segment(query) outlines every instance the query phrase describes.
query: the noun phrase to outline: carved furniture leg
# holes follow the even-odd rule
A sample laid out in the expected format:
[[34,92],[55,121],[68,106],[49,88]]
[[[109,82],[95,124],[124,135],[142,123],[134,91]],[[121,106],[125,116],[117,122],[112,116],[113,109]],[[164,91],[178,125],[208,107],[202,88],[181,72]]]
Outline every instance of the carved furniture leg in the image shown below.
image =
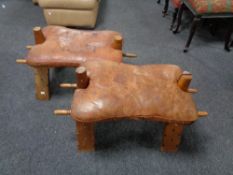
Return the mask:
[[35,94],[37,99],[40,100],[48,100],[50,96],[49,89],[49,68],[41,67],[40,68],[36,68],[34,69],[35,71]]
[[163,17],[165,17],[167,14],[169,4],[169,0],[165,0],[165,2],[164,9],[162,13],[163,13]]
[[172,123],[167,123],[165,126],[163,135],[163,139],[161,149],[161,151],[168,152],[176,152],[180,143],[181,139],[181,138],[183,131],[184,126],[180,124]]
[[184,52],[187,52],[191,42],[196,30],[198,24],[200,20],[200,18],[194,17],[190,31],[188,39],[185,46]]
[[171,27],[170,25],[170,30],[172,30],[176,21],[177,16],[179,8],[175,8],[173,13],[173,17]]
[[88,123],[76,122],[76,126],[77,132],[76,130],[77,140],[77,146],[79,151],[94,151],[95,149],[95,138],[94,123]]
[[179,30],[180,24],[181,26],[182,15],[185,7],[184,3],[182,3],[178,11],[178,16],[177,25],[174,31],[173,32],[174,34],[178,32]]

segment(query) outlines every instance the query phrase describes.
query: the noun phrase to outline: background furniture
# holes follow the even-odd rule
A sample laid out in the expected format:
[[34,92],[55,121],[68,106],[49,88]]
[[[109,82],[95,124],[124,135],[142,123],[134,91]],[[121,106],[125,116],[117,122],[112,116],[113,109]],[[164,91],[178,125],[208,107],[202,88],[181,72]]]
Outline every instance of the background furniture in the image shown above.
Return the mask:
[[181,22],[182,14],[185,7],[187,7],[192,13],[194,17],[193,16],[193,21],[191,27],[189,36],[185,46],[184,52],[187,52],[191,42],[194,35],[199,22],[203,19],[214,18],[224,18],[222,19],[229,18],[230,24],[232,24],[233,22],[233,5],[232,1],[214,0],[216,1],[202,0],[183,0],[183,2],[180,7],[180,9],[178,15],[178,20],[176,28],[173,33],[177,33],[179,29]]
[[69,26],[84,27],[93,28],[95,27],[98,13],[99,5],[100,0],[68,0],[70,1],[64,0],[38,0],[39,5],[43,8],[44,11],[44,15],[48,25],[54,25]]
[[171,30],[172,30],[176,21],[178,12],[179,9],[181,4],[181,0],[172,0],[172,3],[174,7],[173,18],[172,19],[172,23],[170,29]]
[[231,36],[233,32],[233,20],[230,24],[229,30],[227,32],[225,40],[225,49],[226,51],[230,51],[230,47],[232,47],[233,45],[233,40],[231,40]]

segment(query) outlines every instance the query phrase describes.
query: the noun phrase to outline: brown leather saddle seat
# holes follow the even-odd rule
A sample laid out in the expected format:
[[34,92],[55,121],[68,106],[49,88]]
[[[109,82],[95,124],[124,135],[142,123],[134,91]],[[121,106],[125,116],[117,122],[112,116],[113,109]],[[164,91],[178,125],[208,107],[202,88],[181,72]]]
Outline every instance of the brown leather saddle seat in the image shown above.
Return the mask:
[[176,84],[183,71],[177,65],[145,65],[139,66],[107,61],[92,61],[83,63],[82,66],[86,68],[88,76],[90,80],[87,89],[77,89],[74,95],[71,110],[71,115],[74,120],[81,122],[92,122],[111,119],[124,118],[132,118],[151,119],[156,121],[169,122],[174,122],[184,124],[189,124],[198,119],[198,113],[194,102],[190,93],[184,91]]
[[50,67],[67,67],[79,66],[79,64],[88,60],[103,59],[119,62],[123,61],[122,60],[122,53],[121,48],[117,48],[118,46],[114,45],[114,42],[117,37],[121,39],[121,34],[113,31],[88,31],[69,29],[64,27],[54,26],[49,26],[42,29],[45,40],[42,44],[38,44],[32,47],[29,52],[26,58],[28,64],[35,67],[39,66]]

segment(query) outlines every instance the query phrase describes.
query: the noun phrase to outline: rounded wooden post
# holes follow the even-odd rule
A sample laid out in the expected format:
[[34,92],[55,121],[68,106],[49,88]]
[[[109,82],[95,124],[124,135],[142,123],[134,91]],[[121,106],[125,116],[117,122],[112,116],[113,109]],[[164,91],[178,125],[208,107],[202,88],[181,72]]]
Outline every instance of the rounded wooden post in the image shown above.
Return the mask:
[[123,37],[119,35],[116,35],[114,38],[114,40],[112,46],[114,48],[120,50],[122,50],[123,42]]
[[33,28],[34,37],[35,43],[36,44],[42,44],[46,39],[42,31],[41,27],[37,27],[39,26]]
[[87,87],[89,83],[89,79],[87,75],[87,72],[85,67],[80,67],[76,69],[77,86],[77,88],[82,89],[88,88]]
[[192,79],[192,74],[186,71],[184,71],[180,77],[178,81],[178,86],[184,91],[188,91],[188,89]]

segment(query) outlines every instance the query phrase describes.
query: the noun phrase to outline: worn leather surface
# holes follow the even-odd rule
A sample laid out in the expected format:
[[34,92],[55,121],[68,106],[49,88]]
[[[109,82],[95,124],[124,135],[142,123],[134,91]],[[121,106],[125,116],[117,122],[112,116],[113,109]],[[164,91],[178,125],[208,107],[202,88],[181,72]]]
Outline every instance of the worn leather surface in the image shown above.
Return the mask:
[[87,10],[93,9],[98,5],[99,1],[100,0],[39,0],[39,5],[44,8],[61,9],[70,9]]
[[29,65],[34,66],[60,67],[67,66],[78,66],[79,64],[88,60],[101,60],[105,59],[118,62],[122,62],[122,51],[112,48],[113,41],[115,36],[120,34],[116,32],[112,31],[89,31],[69,29],[64,27],[54,26],[48,26],[43,29],[43,32],[47,40],[44,43],[33,46],[30,50],[26,58]]
[[166,122],[190,123],[197,119],[197,112],[195,104],[192,98],[191,94],[185,92],[180,89],[177,84],[177,81],[182,73],[182,71],[178,66],[172,65],[149,65],[137,66],[107,61],[93,61],[84,63],[83,66],[86,67],[90,80],[88,88],[84,89],[77,89],[74,94],[71,110],[71,114],[74,120],[85,122],[91,122],[119,118],[142,118]]

